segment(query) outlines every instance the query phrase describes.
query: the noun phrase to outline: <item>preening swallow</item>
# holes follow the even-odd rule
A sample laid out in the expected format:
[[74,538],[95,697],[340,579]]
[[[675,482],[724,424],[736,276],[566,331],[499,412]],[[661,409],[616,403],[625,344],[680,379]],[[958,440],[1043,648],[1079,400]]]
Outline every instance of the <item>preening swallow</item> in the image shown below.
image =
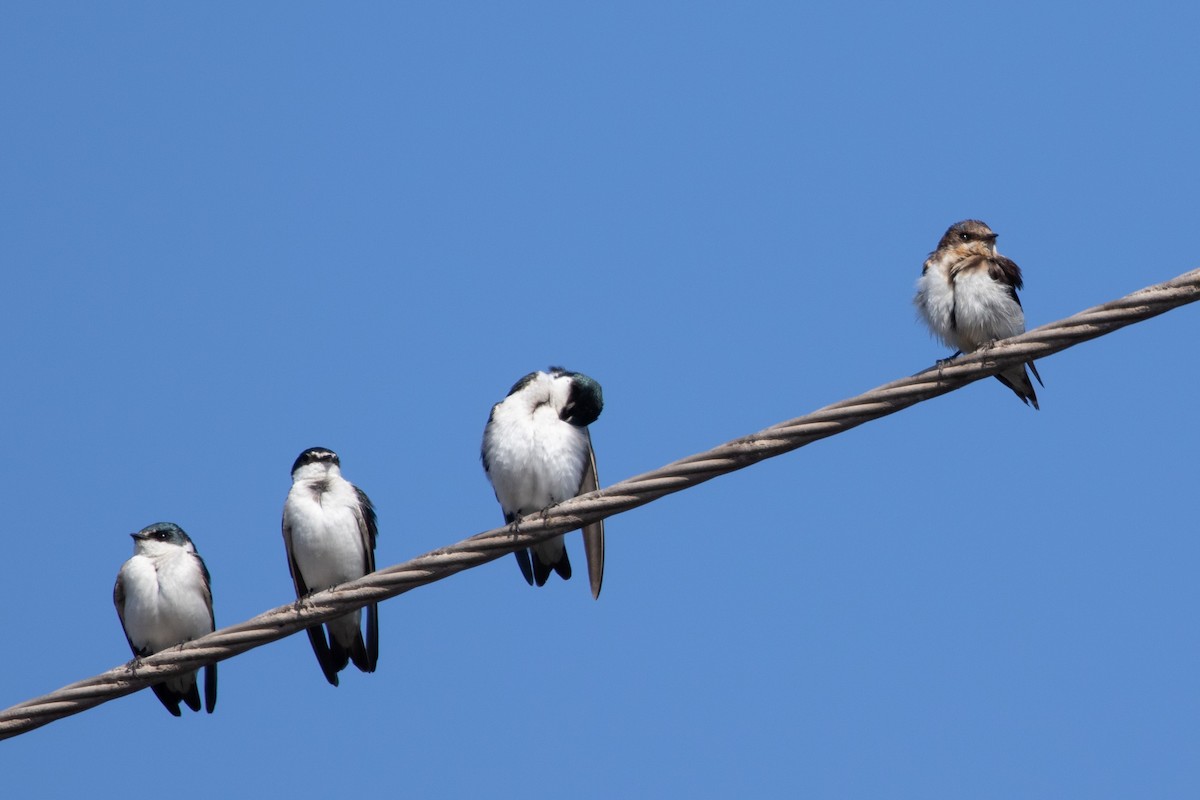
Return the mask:
[[[162,521],[131,535],[135,541],[133,557],[124,563],[118,574],[113,595],[114,603],[128,642],[135,657],[141,658],[210,633],[215,630],[209,572],[188,536],[178,525]],[[153,692],[172,715],[181,717],[180,700],[197,713],[201,706],[195,670],[151,686]],[[205,708],[209,714],[214,710],[217,696],[217,667],[215,663],[204,667]]]
[[[483,436],[481,459],[507,523],[598,488],[595,458],[587,425],[599,418],[603,405],[601,387],[593,378],[557,367],[528,374],[512,387],[505,399],[492,408]],[[543,586],[552,570],[565,580],[571,578],[571,569],[562,535],[534,547],[514,553],[526,582]],[[604,563],[604,539],[603,520],[582,528],[592,596],[600,595]]]
[[[930,330],[944,343],[962,353],[969,353],[996,340],[1019,335],[1025,331],[1025,320],[1017,291],[1023,287],[1021,270],[1014,262],[998,253],[995,244],[997,236],[985,223],[977,220],[965,220],[950,226],[924,264],[914,302]],[[1038,401],[1025,366],[1044,387],[1033,361],[1015,366],[995,376],[1024,402],[1038,408]]]
[[[341,476],[339,455],[325,448],[311,448],[301,453],[292,466],[292,486],[284,504],[282,528],[291,573],[298,598],[359,578],[375,570],[376,514],[366,494]],[[378,628],[377,603],[366,606],[366,641],[360,627],[361,615],[359,609],[322,625],[310,626],[306,632],[325,677],[334,686],[338,685],[338,674],[351,660],[362,672],[374,672],[378,658]]]

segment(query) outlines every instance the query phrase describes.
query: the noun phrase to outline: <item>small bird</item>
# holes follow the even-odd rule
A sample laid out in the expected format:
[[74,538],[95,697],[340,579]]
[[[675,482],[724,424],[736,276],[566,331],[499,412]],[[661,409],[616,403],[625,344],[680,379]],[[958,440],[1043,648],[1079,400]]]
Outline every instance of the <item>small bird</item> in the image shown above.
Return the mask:
[[[598,418],[604,405],[600,385],[590,377],[553,366],[547,371],[532,372],[519,380],[500,403],[493,406],[483,436],[481,459],[507,523],[517,522],[519,518],[599,488],[595,460],[588,426]],[[527,550],[514,553],[526,582],[543,586],[552,570],[565,580],[571,578],[571,569],[562,535]],[[604,537],[603,520],[582,528],[592,595],[598,599],[602,583],[604,563]]]
[[[329,449],[317,447],[302,451],[292,466],[292,486],[284,504],[282,530],[297,599],[364,576],[374,571],[377,521],[373,505],[366,494],[341,476],[339,456]],[[366,642],[360,627],[360,609],[307,630],[309,639],[325,677],[334,686],[339,685],[338,674],[351,660],[362,672],[374,672],[378,661],[378,625],[377,604],[366,605]]]
[[[215,630],[209,572],[187,534],[176,524],[161,521],[130,535],[135,539],[134,554],[120,569],[114,589],[113,600],[130,648],[137,659],[203,636]],[[195,670],[150,686],[154,693],[172,715],[181,717],[180,700],[197,713],[201,706]],[[205,710],[212,714],[217,700],[217,667],[215,663],[204,667]]]
[[[966,220],[955,223],[948,229],[924,264],[914,302],[930,330],[944,343],[962,353],[969,353],[996,340],[1015,336],[1025,331],[1024,314],[1016,291],[1023,287],[1021,270],[1013,261],[999,254],[995,246],[997,235],[981,220]],[[1038,409],[1038,400],[1026,369],[1044,386],[1032,360],[1012,367],[994,376],[1024,402]]]

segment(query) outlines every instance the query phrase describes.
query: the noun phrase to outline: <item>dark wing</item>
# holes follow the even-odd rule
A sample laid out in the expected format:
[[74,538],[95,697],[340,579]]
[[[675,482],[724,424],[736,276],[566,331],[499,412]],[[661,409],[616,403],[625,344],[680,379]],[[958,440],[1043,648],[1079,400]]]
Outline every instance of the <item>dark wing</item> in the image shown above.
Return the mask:
[[291,574],[298,600],[307,596],[310,592],[300,572],[292,554],[293,550],[292,535],[292,531],[285,514],[282,526],[284,540],[290,568]]
[[181,713],[179,706],[180,701],[184,699],[184,695],[169,689],[165,683],[161,683],[150,686],[153,692],[163,705],[173,716],[180,717]]
[[[375,572],[375,550],[378,532],[377,516],[369,497],[359,488],[355,487],[361,513],[358,519],[358,525],[364,548],[364,574]],[[355,663],[364,671],[373,672],[377,666],[379,648],[378,641],[378,603],[373,603],[366,606],[366,665]]]
[[[604,530],[603,519],[583,527],[583,536],[590,586],[594,598],[598,599],[603,579],[605,551]],[[595,457],[590,437],[590,432],[584,427],[584,432],[587,439],[588,458],[577,494],[584,494],[598,489],[598,476]]]
[[359,507],[362,513],[359,523],[360,531],[364,538],[364,547],[366,554],[366,564],[367,572],[373,572],[375,568],[374,552],[378,533],[377,515],[370,499],[361,489],[354,487],[359,501]]
[[[323,626],[319,624],[307,627],[306,632],[315,655],[328,682],[338,687],[338,671],[336,660],[330,651]],[[298,600],[306,597],[310,592],[292,554],[292,532],[285,513],[282,526],[289,566]]]
[[213,606],[211,590],[211,577],[204,561],[197,553],[192,553],[200,569],[203,579],[203,596],[209,612],[210,626],[210,630],[215,630],[215,621],[213,613]]
[[187,690],[178,696],[192,711],[198,712],[201,707],[201,700],[198,685],[195,679],[195,674],[193,673],[193,679]]
[[1020,306],[1020,301],[1016,291],[1024,287],[1021,270],[1012,260],[1002,256],[998,255],[988,261],[988,275],[995,281],[1005,286],[1013,300]]
[[288,517],[286,512],[283,516],[283,547],[287,549],[288,557],[288,569],[292,571],[292,583],[296,590],[296,597],[303,597],[308,594],[308,586],[304,581],[304,576],[300,575],[300,567],[296,566],[296,561],[292,556],[292,525],[288,525]]
[[487,456],[487,450],[488,436],[493,422],[495,410],[500,404],[495,404],[491,408],[481,444],[480,456],[483,467],[490,480],[490,466]]
[[[518,563],[522,575],[530,586],[534,585],[534,575],[529,551],[526,547],[514,552],[514,555]],[[515,513],[511,514],[505,512],[504,517],[506,525],[510,525],[517,521],[518,517]]]
[[125,594],[121,572],[119,572],[114,586],[113,595],[113,600],[122,628],[124,634],[132,653],[136,656],[142,655],[129,637],[126,629],[124,616],[125,598]]
[[484,474],[487,475],[487,480],[492,480],[492,470],[491,465],[487,463],[487,432],[492,426],[492,417],[496,415],[496,408],[493,404],[492,410],[487,412],[487,421],[484,426],[484,440],[480,441],[479,446],[479,461],[484,467]]
[[[204,692],[206,712],[211,714],[215,708],[217,693],[217,664],[213,663],[204,667]],[[200,568],[203,579],[203,591],[210,618],[210,630],[215,630],[215,619],[213,613],[213,606],[211,590],[211,577],[204,561],[198,554],[193,554]],[[192,709],[199,711],[198,703]]]
[[217,695],[217,664],[214,663],[205,667],[205,688],[204,688],[206,712],[211,714],[215,708]]
[[[989,276],[994,280],[1006,286],[1011,297],[1017,305],[1022,306],[1016,290],[1023,289],[1023,278],[1019,266],[1006,257],[998,255],[989,263]],[[1019,385],[999,374],[995,377],[1015,392],[1022,401],[1032,405],[1035,409],[1039,407],[1037,399],[1028,376],[1023,371],[1020,375],[1021,381]],[[1040,384],[1044,386],[1033,361],[1028,361],[1026,365]],[[1018,377],[1014,371],[1013,376]]]

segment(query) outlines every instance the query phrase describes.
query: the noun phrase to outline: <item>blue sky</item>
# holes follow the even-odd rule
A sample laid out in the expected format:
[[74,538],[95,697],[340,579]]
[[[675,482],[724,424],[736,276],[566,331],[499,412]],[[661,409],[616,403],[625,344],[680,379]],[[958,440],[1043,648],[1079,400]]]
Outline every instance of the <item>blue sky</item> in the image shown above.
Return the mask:
[[[0,11],[0,193],[6,445],[2,466],[8,549],[0,565],[8,638],[3,707],[121,664],[130,657],[109,597],[133,531],[160,519],[184,526],[211,567],[218,624],[231,624],[293,599],[278,523],[294,456],[311,445],[331,446],[380,511],[379,565],[393,564],[499,524],[502,516],[477,459],[487,411],[523,373],[560,363],[602,383],[607,407],[591,431],[606,484],[920,370],[947,354],[918,323],[910,301],[923,258],[954,220],[983,218],[1026,274],[1025,313],[1036,326],[1196,267],[1196,188],[1200,174],[1198,10],[1179,4],[1068,6],[924,4],[806,8],[798,4],[291,4],[8,3]],[[840,797],[1194,797],[1200,789],[1200,669],[1194,348],[1200,309],[1186,308],[1042,361],[1037,413],[992,380],[610,520],[605,592],[593,603],[582,575],[530,590],[510,557],[382,605],[380,670],[328,687],[302,635],[223,662],[217,713],[172,719],[146,691],[0,744],[12,796],[96,796],[169,783],[179,798],[271,793],[555,797],[789,795]]]

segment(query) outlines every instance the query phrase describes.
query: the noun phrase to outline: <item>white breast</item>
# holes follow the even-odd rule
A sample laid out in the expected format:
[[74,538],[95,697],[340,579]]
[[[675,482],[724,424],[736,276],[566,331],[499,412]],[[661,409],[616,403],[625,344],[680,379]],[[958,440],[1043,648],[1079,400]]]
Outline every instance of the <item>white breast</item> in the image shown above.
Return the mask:
[[1023,311],[1006,286],[994,280],[983,269],[959,274],[955,281],[955,313],[958,341],[957,347],[965,352],[970,352],[986,342],[1017,335],[1025,331]]
[[192,555],[180,549],[178,553],[153,559],[145,556],[134,556],[122,567],[121,578],[125,594],[124,621],[127,634],[136,647],[154,652],[205,635],[213,630],[208,604],[198,563]]
[[309,590],[318,591],[364,576],[367,561],[366,544],[359,526],[358,497],[351,484],[341,478],[330,476],[324,482],[327,488],[318,495],[313,492],[314,481],[297,481],[290,491],[284,507],[284,525],[291,531],[291,554]]
[[587,457],[588,442],[584,430],[562,421],[551,404],[543,403],[532,409],[511,397],[496,407],[484,443],[488,456],[489,473],[497,498],[506,514],[526,515],[576,496]]

